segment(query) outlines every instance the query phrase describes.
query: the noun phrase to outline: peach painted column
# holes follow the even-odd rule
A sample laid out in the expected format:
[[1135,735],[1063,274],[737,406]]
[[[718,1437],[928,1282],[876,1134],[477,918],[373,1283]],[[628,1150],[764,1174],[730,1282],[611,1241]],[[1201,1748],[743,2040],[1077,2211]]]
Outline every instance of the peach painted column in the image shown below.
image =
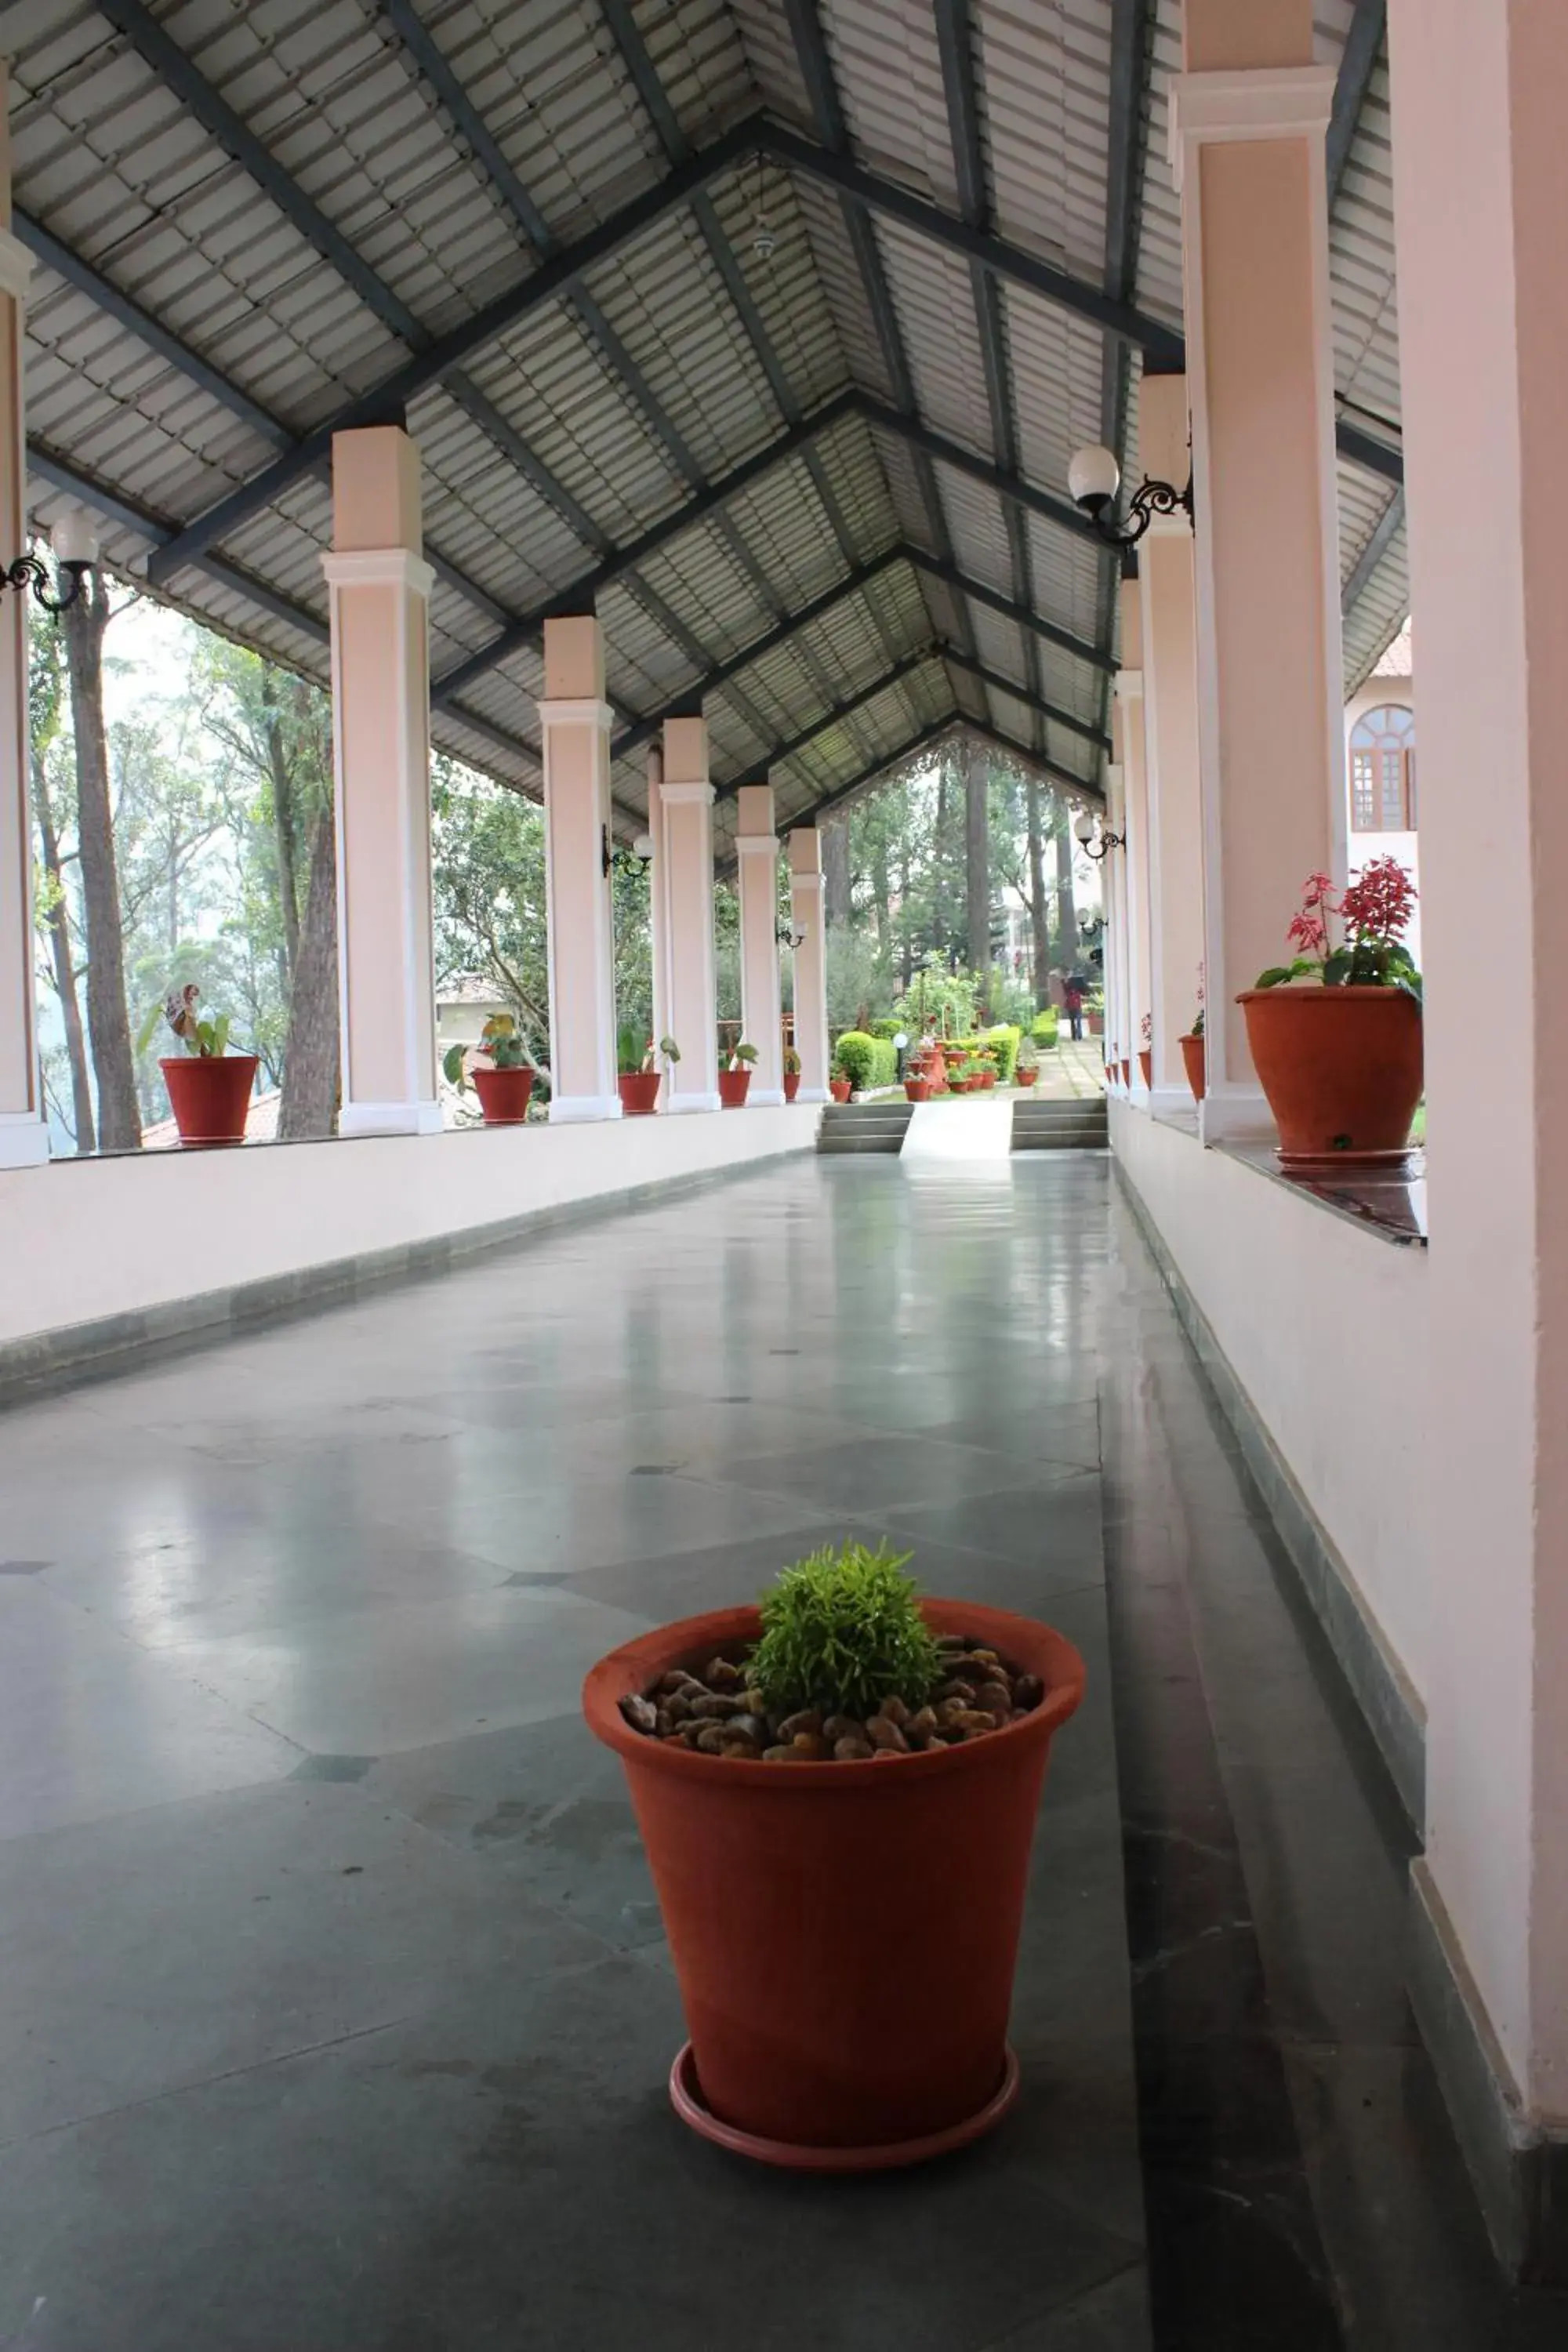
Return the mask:
[[[1151,944],[1154,1060],[1152,1107],[1156,1114],[1192,1109],[1192,1097],[1178,1042],[1195,1018],[1204,957],[1204,866],[1198,727],[1194,541],[1190,521],[1183,513],[1155,517],[1138,551],[1151,865]],[[1145,475],[1181,486],[1187,478],[1190,458],[1185,376],[1144,374],[1140,392],[1139,451]]]
[[784,1104],[782,1013],[777,911],[778,838],[773,829],[774,793],[770,785],[740,787],[736,842],[741,934],[742,1017],[743,1035],[757,1051],[747,1104],[773,1108]]
[[[39,1164],[50,1156],[36,1033],[31,830],[28,796],[29,740],[26,602],[22,593],[0,593],[0,1169]],[[25,303],[30,271],[29,255],[10,231],[10,173],[5,103],[7,76],[0,64],[0,547],[8,558],[26,550],[26,523],[22,375]]]
[[668,1029],[682,1056],[666,1080],[665,1108],[673,1113],[718,1110],[716,970],[713,914],[712,785],[709,775],[706,723],[699,715],[667,719],[663,730],[664,781],[660,790],[665,877],[665,913],[668,950]]
[[437,1097],[431,870],[427,609],[433,573],[422,557],[420,460],[416,445],[396,425],[339,432],[332,444],[333,549],[321,559],[330,590],[338,891],[342,1074],[341,1135],[439,1132],[443,1119]]
[[[1562,227],[1568,215],[1568,14],[1552,0],[1394,0],[1390,11],[1395,217],[1411,586],[1420,661],[1420,844],[1430,1183],[1425,1487],[1431,1588],[1426,1640],[1426,1838],[1416,1889],[1457,1994],[1446,2007],[1477,2027],[1502,2098],[1497,2128],[1540,2173],[1532,2196],[1536,2259],[1558,2284],[1568,2284],[1568,993],[1562,945],[1568,891],[1568,447],[1562,430],[1568,354]],[[1506,1011],[1477,1054],[1475,891],[1482,870],[1489,931],[1508,945]],[[1462,2126],[1479,2112],[1454,2033],[1436,2033],[1434,2053]],[[1511,2245],[1492,2199],[1482,2200],[1510,2263],[1531,2258],[1522,2220]]]
[[1151,903],[1152,885],[1140,619],[1135,580],[1123,580],[1121,585],[1121,663],[1113,686],[1122,750],[1125,849],[1117,854],[1123,866],[1122,890],[1127,911],[1128,973],[1124,1054],[1131,1066],[1131,1091],[1141,1097],[1145,1095],[1138,1056],[1143,1044],[1142,1024],[1151,1008]]
[[[1101,892],[1106,922],[1103,979],[1106,997],[1105,1040],[1107,1062],[1114,1068],[1124,1052],[1130,1001],[1130,958],[1124,858],[1113,850],[1101,864]],[[1105,770],[1105,805],[1101,830],[1121,835],[1125,834],[1125,767],[1121,757],[1122,730],[1121,707],[1113,699],[1111,707],[1112,757]]]
[[605,698],[605,655],[602,625],[593,614],[547,617],[544,628],[544,696],[539,703],[544,786],[552,1076],[551,1123],[618,1118],[622,1111],[616,1080],[613,913],[608,873],[611,709]]
[[[648,868],[652,1015],[652,1037],[656,1049],[661,1038],[669,1034],[669,950],[663,810],[662,806],[663,757],[662,745],[655,740],[648,747],[647,761],[647,824],[653,848]],[[659,1107],[666,1108],[669,1078],[660,1059]]]
[[1196,520],[1197,642],[1209,1018],[1205,1139],[1272,1133],[1235,995],[1284,953],[1286,929],[1309,872],[1342,866],[1342,757],[1337,511],[1324,137],[1334,86],[1333,69],[1313,64],[1312,0],[1185,0],[1184,72],[1171,82],[1173,164],[1182,197],[1184,290]]
[[793,828],[788,835],[792,928],[799,942],[794,951],[794,1007],[795,1045],[802,1062],[797,1103],[822,1103],[829,1100],[829,1055],[826,961],[826,912],[821,835],[814,825]]

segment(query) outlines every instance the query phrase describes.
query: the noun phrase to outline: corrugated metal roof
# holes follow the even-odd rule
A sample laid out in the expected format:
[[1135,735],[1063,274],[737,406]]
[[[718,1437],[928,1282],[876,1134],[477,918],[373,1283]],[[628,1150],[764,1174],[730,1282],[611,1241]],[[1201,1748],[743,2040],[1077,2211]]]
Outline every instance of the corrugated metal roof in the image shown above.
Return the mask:
[[[413,394],[407,414],[424,457],[434,677],[497,650],[433,716],[438,743],[527,789],[537,783],[538,620],[598,580],[613,698],[626,719],[655,715],[726,667],[707,696],[716,776],[745,772],[843,702],[856,707],[781,764],[793,813],[945,719],[968,716],[1092,782],[1095,746],[1036,705],[1103,725],[1104,672],[926,570],[897,562],[781,644],[790,616],[900,544],[922,551],[1084,643],[1109,650],[1116,607],[1095,547],[1035,511],[1019,526],[994,485],[853,415],[810,438],[810,419],[857,386],[1005,471],[992,394],[1025,481],[1060,496],[1070,450],[1100,436],[1108,363],[1100,330],[1011,280],[997,304],[1003,382],[988,383],[970,263],[741,143],[697,198],[667,205],[544,299],[529,294],[540,271],[761,110],[955,215],[963,184],[933,10],[903,0],[407,0],[442,71],[379,0],[0,0],[0,48],[13,57],[11,125],[18,231],[41,253],[29,316],[27,397],[39,520],[75,492],[100,508],[110,558],[128,571],[488,303],[522,289],[515,316]],[[1116,87],[1112,0],[968,0],[967,19],[985,220],[1017,247],[1096,286],[1104,282]],[[321,677],[325,669],[327,484],[289,460],[290,476],[168,581],[184,608]],[[1399,419],[1386,72],[1372,71],[1331,224],[1337,389],[1346,416],[1395,436]],[[1180,221],[1165,156],[1166,84],[1180,62],[1179,0],[1146,0],[1148,87],[1132,86],[1134,299],[1148,314],[1181,324]],[[1341,467],[1347,672],[1368,667],[1405,614],[1404,529],[1384,481]],[[1319,54],[1339,58],[1353,0],[1317,0]],[[616,796],[635,811],[645,791],[642,751],[616,764]],[[1003,680],[931,657],[874,693],[891,670],[943,644]],[[619,554],[654,534],[634,569]]]

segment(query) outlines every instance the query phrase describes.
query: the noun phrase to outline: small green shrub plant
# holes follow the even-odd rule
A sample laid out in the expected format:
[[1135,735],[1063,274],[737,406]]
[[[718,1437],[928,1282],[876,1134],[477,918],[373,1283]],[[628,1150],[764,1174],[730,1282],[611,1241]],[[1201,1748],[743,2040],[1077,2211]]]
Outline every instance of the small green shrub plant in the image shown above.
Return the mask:
[[1053,1005],[1036,1012],[1030,1029],[1031,1037],[1036,1046],[1047,1049],[1055,1047],[1058,1044],[1059,1018],[1058,1009]]
[[838,1037],[835,1049],[836,1060],[858,1093],[880,1086],[892,1086],[897,1080],[897,1050],[889,1039],[879,1039],[864,1031],[847,1030]]
[[927,1702],[941,1678],[941,1651],[921,1612],[914,1580],[902,1572],[911,1554],[893,1554],[883,1541],[874,1552],[858,1541],[824,1547],[784,1570],[760,1601],[763,1634],[748,1662],[747,1674],[772,1712],[785,1714],[808,1706],[863,1721],[890,1697],[901,1698],[912,1710]]

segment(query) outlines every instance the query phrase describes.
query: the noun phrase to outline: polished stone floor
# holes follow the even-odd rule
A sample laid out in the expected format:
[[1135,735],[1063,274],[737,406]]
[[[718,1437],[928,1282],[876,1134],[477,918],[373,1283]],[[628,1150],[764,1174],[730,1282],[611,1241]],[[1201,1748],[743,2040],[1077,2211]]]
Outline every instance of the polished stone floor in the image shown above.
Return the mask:
[[[548,1239],[458,1275],[15,1411],[0,1418],[0,2339],[8,2352],[1546,2352],[1568,2322],[1500,2291],[1400,1990],[1402,1824],[1312,1637],[1100,1154],[963,1169],[805,1159]],[[1050,1616],[1086,1652],[1091,1696],[1058,1745],[1042,1812],[1014,2018],[1026,2097],[988,2144],[919,2174],[832,2185],[750,2170],[682,2132],[663,2095],[679,2008],[617,1769],[577,1722],[576,1690],[592,1658],[647,1622],[750,1594],[783,1562],[838,1529],[896,1537],[929,1587]]]

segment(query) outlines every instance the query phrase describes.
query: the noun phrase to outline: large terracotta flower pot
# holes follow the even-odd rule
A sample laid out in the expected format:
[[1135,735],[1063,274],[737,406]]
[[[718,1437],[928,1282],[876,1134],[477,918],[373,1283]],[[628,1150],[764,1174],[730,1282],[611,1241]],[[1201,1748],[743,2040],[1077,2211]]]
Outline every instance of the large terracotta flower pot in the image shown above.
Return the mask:
[[470,1072],[479,1097],[485,1125],[521,1124],[526,1118],[535,1073],[531,1066],[498,1069],[478,1062]]
[[643,1116],[655,1114],[663,1073],[656,1070],[620,1074],[617,1078],[617,1087],[624,1116]]
[[834,1078],[829,1081],[829,1089],[833,1099],[836,1103],[844,1104],[849,1102],[851,1092],[850,1081],[845,1079]]
[[903,1082],[907,1099],[913,1104],[927,1101],[931,1094],[929,1081],[923,1078],[908,1078]]
[[994,1088],[997,1082],[997,1073],[994,1070],[985,1070],[981,1073],[979,1081],[982,1091]]
[[256,1055],[226,1055],[215,1056],[184,1055],[162,1059],[160,1063],[183,1148],[211,1148],[243,1143],[249,1100],[258,1063]]
[[1144,1086],[1146,1090],[1152,1090],[1152,1056],[1151,1048],[1143,1048],[1139,1051],[1138,1058]]
[[1118,1062],[1121,1084],[1124,1089],[1130,1088],[1131,1081],[1131,1059],[1124,1057]]
[[1038,1073],[1037,1067],[1032,1066],[1016,1069],[1015,1077],[1016,1085],[1023,1087],[1030,1087],[1036,1084]]
[[1188,1084],[1195,1100],[1202,1101],[1206,1091],[1205,1061],[1205,1043],[1204,1034],[1185,1034],[1179,1040]]
[[1254,1066],[1279,1129],[1279,1153],[1282,1164],[1385,1162],[1404,1158],[1423,1087],[1423,1029],[1420,1007],[1405,991],[1386,987],[1308,985],[1241,992]]
[[785,1072],[783,1077],[783,1089],[786,1104],[794,1103],[796,1098],[801,1080],[801,1074],[797,1072]]
[[1084,1016],[1087,1033],[1090,1036],[1101,1036],[1104,1033],[1104,1016],[1102,1012],[1086,1010]]
[[1187,1083],[1192,1088],[1192,1102],[1200,1103],[1208,1090],[1208,1080],[1204,1073],[1204,1034],[1200,1029],[1195,1037],[1178,1037],[1178,1044],[1183,1051],[1183,1062],[1187,1067]]
[[912,2161],[973,2137],[1000,2115],[1015,2075],[1005,2037],[1037,1810],[1052,1736],[1082,1698],[1084,1664],[1068,1641],[1037,1622],[963,1601],[924,1602],[931,1625],[981,1641],[1045,1685],[1041,1705],[1004,1729],[958,1747],[879,1762],[784,1765],[711,1758],[633,1732],[618,1711],[622,1696],[648,1690],[664,1672],[742,1650],[759,1634],[755,1608],[731,1609],[668,1625],[617,1649],[589,1672],[583,1700],[590,1730],[620,1755],[658,1892],[691,2039],[671,2087],[684,2119],[744,2154],[805,2168],[854,2169]]
[[717,1076],[721,1108],[727,1109],[745,1107],[752,1073],[748,1066],[734,1070],[721,1069]]

